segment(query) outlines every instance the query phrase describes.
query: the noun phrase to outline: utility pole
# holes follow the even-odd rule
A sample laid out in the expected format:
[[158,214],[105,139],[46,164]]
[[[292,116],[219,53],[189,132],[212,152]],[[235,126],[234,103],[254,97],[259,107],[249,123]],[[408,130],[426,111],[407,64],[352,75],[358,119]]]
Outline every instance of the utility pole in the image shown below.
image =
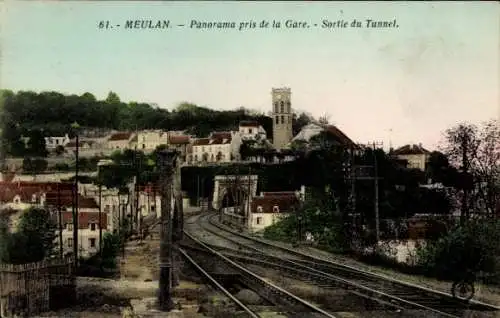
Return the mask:
[[174,227],[175,242],[181,241],[183,236],[183,219],[184,215],[183,214],[182,193],[181,170],[181,165],[179,160],[179,156],[174,160],[175,164],[174,169],[175,169],[173,181],[174,201]]
[[376,233],[376,239],[378,243],[380,239],[380,235],[379,214],[379,197],[378,176],[378,166],[377,159],[375,151],[375,142],[373,142],[373,147],[374,169],[374,184],[375,190],[374,201],[375,211]]
[[356,168],[373,168],[373,177],[361,176],[356,176],[354,180],[374,180],[374,204],[375,224],[375,228],[377,243],[380,238],[380,229],[379,222],[380,224],[379,211],[379,179],[382,179],[378,175],[378,164],[375,152],[377,148],[383,148],[383,142],[372,142],[367,144],[368,147],[372,148],[373,164],[372,166],[353,166]]
[[60,257],[62,260],[64,255],[63,248],[63,242],[62,229],[63,231],[62,222],[62,218],[61,199],[60,182],[58,182],[57,185],[57,205],[59,232],[59,243]]
[[78,239],[79,215],[78,207],[79,203],[78,183],[79,161],[79,135],[78,131],[79,125],[75,122],[72,126],[76,132],[75,137],[76,144],[75,159],[75,175],[73,191],[74,198],[73,211],[73,250],[75,263],[75,267],[79,266],[78,265],[78,246],[79,248]]
[[462,138],[462,173],[463,177],[462,178],[463,191],[461,211],[460,223],[464,225],[465,220],[468,219],[468,191],[466,182],[467,178],[468,165],[467,150],[468,144],[467,140],[468,136],[464,135]]
[[198,174],[197,177],[197,206],[200,207],[200,178]]
[[101,259],[102,261],[102,186],[100,182],[99,183],[98,189],[99,195],[99,216],[98,214],[99,220],[99,250]]
[[160,310],[165,311],[170,311],[174,306],[171,296],[172,278],[172,239],[172,215],[171,210],[172,186],[173,162],[176,156],[176,152],[167,150],[163,150],[158,153],[159,157],[160,179],[160,185],[162,198],[161,201],[161,226],[160,257],[160,277],[159,286],[160,290],[158,298]]

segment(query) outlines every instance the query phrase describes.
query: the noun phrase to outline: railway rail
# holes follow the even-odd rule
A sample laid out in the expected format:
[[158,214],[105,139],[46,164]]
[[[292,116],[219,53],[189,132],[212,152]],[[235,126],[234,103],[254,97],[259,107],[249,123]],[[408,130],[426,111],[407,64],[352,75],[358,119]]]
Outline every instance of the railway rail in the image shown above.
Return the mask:
[[211,274],[204,268],[212,266],[220,262],[236,273],[241,283],[247,286],[279,309],[281,314],[290,317],[302,317],[306,318],[327,317],[335,318],[335,316],[322,309],[263,279],[249,270],[200,241],[186,231],[184,231],[186,238],[179,250],[182,255],[207,279],[216,287],[230,299],[244,312],[250,317],[262,317],[259,313],[237,299],[220,283],[214,274]]
[[334,286],[343,288],[356,294],[375,299],[386,305],[389,304],[395,307],[405,309],[415,309],[424,310],[445,317],[463,317],[470,311],[474,310],[491,312],[492,316],[498,313],[499,308],[494,306],[475,301],[464,302],[458,300],[447,294],[411,284],[391,279],[346,265],[323,259],[309,255],[243,234],[228,228],[213,221],[214,215],[204,215],[195,220],[203,229],[226,240],[240,247],[236,249],[211,245],[222,253],[226,253],[236,261],[238,256],[230,254],[240,253],[240,262],[255,264],[259,262],[266,262],[269,267],[279,268],[301,274],[303,279],[316,283],[323,287],[330,287]]

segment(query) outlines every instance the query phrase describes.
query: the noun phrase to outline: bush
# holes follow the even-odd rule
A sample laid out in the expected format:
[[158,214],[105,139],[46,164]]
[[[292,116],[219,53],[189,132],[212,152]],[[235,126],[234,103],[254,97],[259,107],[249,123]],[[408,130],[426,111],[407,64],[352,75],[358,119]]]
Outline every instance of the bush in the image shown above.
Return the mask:
[[435,241],[430,241],[422,247],[417,249],[417,265],[423,267],[430,274],[440,279],[460,279],[466,271],[489,273],[493,274],[498,272],[499,267],[500,249],[498,242],[500,241],[500,221],[496,220],[473,220],[468,222],[464,225],[455,227],[446,235]]

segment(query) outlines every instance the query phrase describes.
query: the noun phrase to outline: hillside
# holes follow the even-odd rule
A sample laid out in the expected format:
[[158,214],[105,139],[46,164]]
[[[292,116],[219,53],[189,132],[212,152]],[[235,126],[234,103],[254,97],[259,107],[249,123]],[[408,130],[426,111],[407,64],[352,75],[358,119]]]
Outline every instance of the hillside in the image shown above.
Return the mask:
[[[122,102],[115,93],[110,92],[105,100],[97,100],[91,93],[86,93],[80,96],[76,95],[66,95],[56,92],[44,92],[38,93],[27,91],[20,91],[16,93],[8,90],[1,90],[0,128],[3,132],[2,137],[5,152],[16,156],[20,137],[43,131],[43,135],[48,136],[63,135],[71,130],[71,124],[77,122],[81,127],[93,129],[93,128],[123,130],[159,129],[172,130],[186,130],[193,135],[201,137],[208,135],[212,131],[235,129],[241,120],[253,120],[259,122],[267,132],[268,137],[272,137],[272,118],[264,114],[256,114],[242,107],[229,111],[216,110],[189,103],[182,103],[170,111],[164,108],[140,102]],[[311,119],[306,114],[296,114],[294,122],[294,134]]]

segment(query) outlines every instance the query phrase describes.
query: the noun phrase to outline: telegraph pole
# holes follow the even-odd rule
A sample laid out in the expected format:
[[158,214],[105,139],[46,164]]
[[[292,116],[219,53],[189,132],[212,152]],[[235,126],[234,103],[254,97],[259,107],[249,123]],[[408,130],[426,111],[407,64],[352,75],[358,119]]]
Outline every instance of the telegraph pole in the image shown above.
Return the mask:
[[102,186],[100,181],[99,183],[98,189],[99,195],[99,248],[101,260],[102,260]]
[[371,142],[366,145],[372,149],[373,162],[373,166],[354,166],[354,168],[373,168],[373,177],[365,176],[355,176],[355,180],[374,180],[374,204],[375,224],[375,228],[377,243],[380,238],[380,228],[379,224],[380,220],[379,215],[379,179],[382,179],[378,175],[378,164],[375,152],[377,148],[382,148],[383,144],[382,142]]
[[379,197],[378,176],[378,167],[377,158],[375,152],[375,142],[373,142],[373,147],[374,169],[374,184],[375,190],[374,201],[375,211],[376,233],[376,239],[378,243],[380,239],[380,235],[379,214]]
[[75,267],[79,266],[78,265],[78,235],[79,219],[78,210],[79,198],[78,187],[79,157],[79,136],[78,131],[79,125],[75,122],[72,126],[76,133],[75,136],[76,145],[75,158],[75,178],[73,190],[74,199],[73,210],[73,250],[75,262]]
[[158,299],[160,310],[165,311],[170,311],[174,306],[171,296],[172,279],[172,229],[172,213],[171,209],[172,187],[173,162],[176,156],[176,152],[167,150],[163,150],[158,153],[159,157],[160,176],[161,202],[161,215],[160,268],[160,277],[159,286],[160,290]]
[[59,241],[60,257],[62,260],[64,255],[63,248],[63,239],[62,232],[63,228],[62,223],[62,217],[61,198],[60,184],[58,181],[57,186],[57,209],[58,213],[59,233]]

